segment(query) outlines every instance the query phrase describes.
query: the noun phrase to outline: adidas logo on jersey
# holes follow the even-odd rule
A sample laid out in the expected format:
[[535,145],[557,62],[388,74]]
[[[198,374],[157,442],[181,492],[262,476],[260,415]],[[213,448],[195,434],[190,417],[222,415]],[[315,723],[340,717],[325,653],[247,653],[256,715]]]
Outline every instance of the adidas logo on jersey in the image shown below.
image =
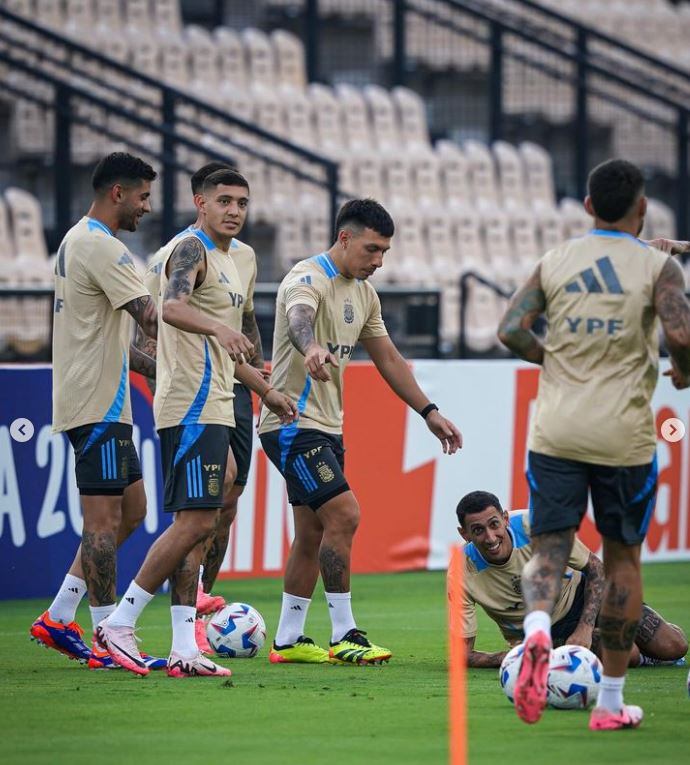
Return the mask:
[[133,261],[131,257],[128,252],[125,252],[120,258],[118,262],[119,265],[133,265]]
[[611,261],[609,257],[604,257],[595,261],[598,271],[593,268],[589,268],[582,271],[577,278],[565,285],[565,292],[578,293],[586,292],[592,294],[597,293],[620,294],[624,294],[623,290]]

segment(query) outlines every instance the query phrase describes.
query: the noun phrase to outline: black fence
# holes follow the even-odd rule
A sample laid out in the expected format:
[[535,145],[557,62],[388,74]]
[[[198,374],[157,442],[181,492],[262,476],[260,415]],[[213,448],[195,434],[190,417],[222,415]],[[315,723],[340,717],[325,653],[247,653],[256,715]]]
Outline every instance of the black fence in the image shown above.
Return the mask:
[[[54,291],[47,288],[0,288],[0,362],[31,362],[51,360],[51,347]],[[382,312],[389,333],[403,355],[411,359],[439,358],[441,354],[439,330],[440,322],[440,292],[433,290],[411,290],[385,287],[376,288],[381,300]],[[275,313],[275,304],[278,285],[258,283],[255,288],[254,305],[265,357],[271,359]],[[367,358],[363,348],[357,346],[353,358]]]

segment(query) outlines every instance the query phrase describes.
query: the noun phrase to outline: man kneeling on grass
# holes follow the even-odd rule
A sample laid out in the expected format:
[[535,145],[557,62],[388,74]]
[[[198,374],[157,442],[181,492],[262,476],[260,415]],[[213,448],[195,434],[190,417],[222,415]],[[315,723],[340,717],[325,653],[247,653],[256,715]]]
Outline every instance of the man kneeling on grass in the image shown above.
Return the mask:
[[[484,491],[474,491],[462,498],[457,506],[458,532],[467,543],[464,549],[464,594],[462,603],[463,633],[467,647],[468,666],[474,668],[498,668],[510,647],[524,640],[523,625],[525,606],[521,588],[521,577],[523,569],[532,556],[528,511],[506,513],[495,495]],[[575,538],[557,602],[554,609],[552,631],[554,646],[569,644],[581,645],[599,654],[599,639],[596,625],[604,588],[603,562],[579,540]],[[685,663],[684,657],[688,649],[688,641],[681,628],[667,622],[645,603],[630,657],[630,667],[660,664]],[[477,631],[476,607],[478,603],[495,623],[508,643],[507,650],[494,653],[476,651],[474,647]]]

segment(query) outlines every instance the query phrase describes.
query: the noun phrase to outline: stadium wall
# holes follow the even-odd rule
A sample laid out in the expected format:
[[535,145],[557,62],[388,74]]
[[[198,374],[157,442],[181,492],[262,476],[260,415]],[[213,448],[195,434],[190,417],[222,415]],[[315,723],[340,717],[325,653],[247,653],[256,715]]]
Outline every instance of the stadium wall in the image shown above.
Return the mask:
[[[426,392],[463,431],[465,446],[457,456],[445,457],[419,416],[407,409],[389,390],[371,364],[353,362],[346,371],[346,473],[362,507],[362,519],[355,545],[353,567],[357,573],[445,568],[449,544],[457,539],[454,505],[465,492],[479,488],[493,491],[512,509],[527,507],[529,495],[524,475],[526,433],[538,382],[538,370],[513,361],[414,361],[414,372]],[[49,596],[60,583],[76,549],[81,528],[79,498],[73,478],[73,453],[64,435],[51,435],[50,367],[7,365],[0,368],[0,599]],[[292,533],[292,523],[281,477],[267,460],[256,438],[252,470],[240,507],[221,575],[228,578],[278,575],[282,570]],[[659,440],[660,492],[644,550],[646,561],[690,559],[690,436],[674,444]],[[153,428],[150,394],[142,378],[131,375],[136,441],[141,458],[149,505],[146,521],[125,545],[120,556],[118,584],[121,591],[134,574],[151,542],[171,520],[161,512],[162,484],[157,437]],[[653,402],[658,426],[669,416],[690,423],[690,402],[686,392],[673,390],[668,378],[661,377]],[[10,437],[10,423],[21,416],[34,423],[34,437],[23,444]],[[580,534],[595,551],[600,544],[589,513]]]

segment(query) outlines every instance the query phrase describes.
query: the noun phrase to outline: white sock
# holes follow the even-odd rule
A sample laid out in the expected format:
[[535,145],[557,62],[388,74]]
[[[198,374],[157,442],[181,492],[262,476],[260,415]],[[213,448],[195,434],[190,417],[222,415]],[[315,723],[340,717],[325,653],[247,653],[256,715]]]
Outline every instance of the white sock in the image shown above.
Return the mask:
[[134,627],[138,618],[148,603],[153,599],[154,595],[147,592],[137,585],[135,581],[132,581],[129,586],[114,612],[108,617],[108,624],[112,626],[121,626]]
[[613,677],[602,675],[597,703],[597,707],[602,707],[612,712],[617,713],[621,711],[624,705],[623,698],[623,689],[625,681],[625,676],[621,677]]
[[351,593],[333,593],[325,592],[325,595],[329,610],[332,626],[331,643],[335,643],[341,640],[345,634],[357,626],[352,613],[351,602]]
[[551,632],[551,620],[550,616],[547,612],[537,610],[529,613],[525,618],[523,627],[526,639],[534,633],[541,630],[550,636]]
[[76,612],[77,608],[87,589],[86,584],[84,580],[71,574],[67,574],[60,588],[48,610],[49,616],[51,620],[64,624],[69,624],[75,620]]
[[201,589],[203,592],[203,582],[204,566],[200,564],[199,570],[198,589]]
[[109,605],[93,607],[95,606],[88,606],[91,614],[93,629],[95,631],[98,624],[113,613],[116,609],[116,604],[114,603]]
[[172,652],[184,658],[194,658],[199,652],[195,637],[195,628],[196,608],[193,606],[171,606],[172,630]]
[[282,598],[282,605],[279,623],[274,643],[278,646],[293,645],[298,638],[304,634],[304,628],[311,599],[301,597],[289,594],[284,592]]

